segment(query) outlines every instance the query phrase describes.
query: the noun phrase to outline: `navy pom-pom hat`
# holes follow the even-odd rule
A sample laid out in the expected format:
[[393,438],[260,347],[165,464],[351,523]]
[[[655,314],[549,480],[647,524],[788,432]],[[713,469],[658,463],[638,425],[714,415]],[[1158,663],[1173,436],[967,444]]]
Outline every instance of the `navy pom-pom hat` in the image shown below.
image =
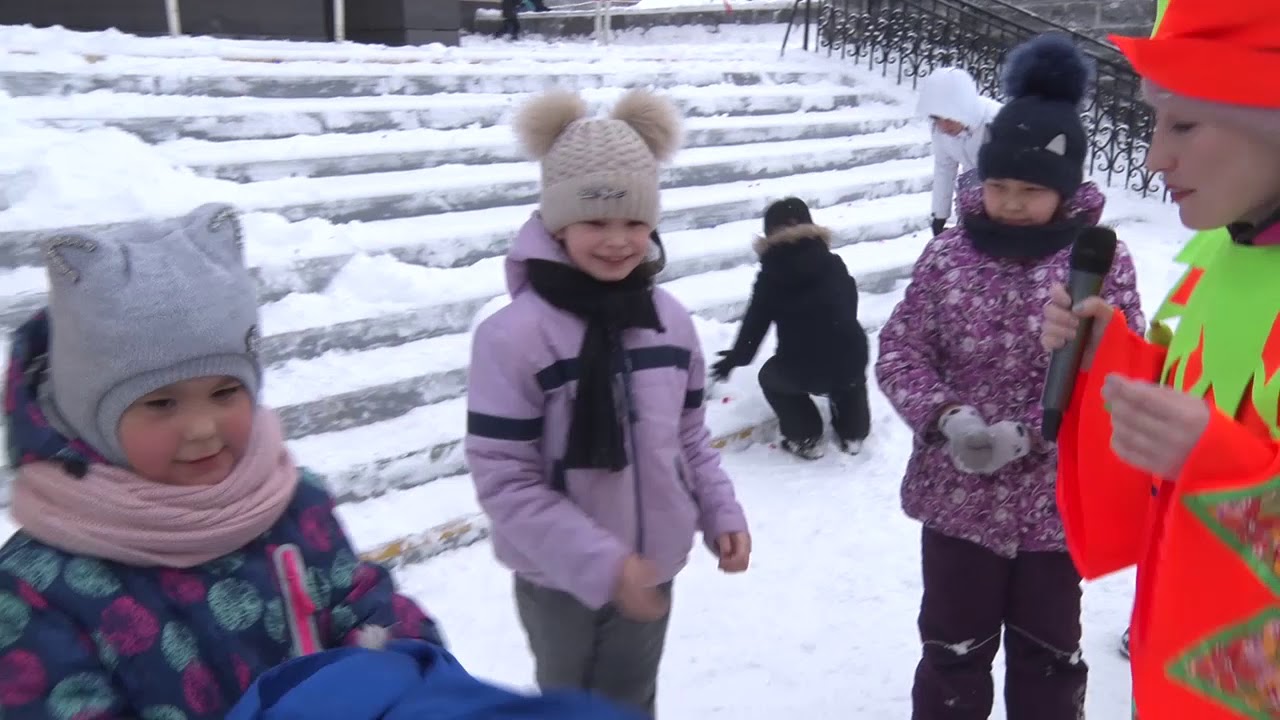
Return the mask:
[[980,179],[1015,179],[1048,187],[1056,191],[1064,200],[1073,196],[1083,182],[1088,143],[1079,113],[1091,72],[1087,61],[1067,35],[1052,33],[1037,36],[1012,50],[1006,61],[1003,80],[1004,93],[1010,98],[988,127],[987,139],[979,151],[978,168]]

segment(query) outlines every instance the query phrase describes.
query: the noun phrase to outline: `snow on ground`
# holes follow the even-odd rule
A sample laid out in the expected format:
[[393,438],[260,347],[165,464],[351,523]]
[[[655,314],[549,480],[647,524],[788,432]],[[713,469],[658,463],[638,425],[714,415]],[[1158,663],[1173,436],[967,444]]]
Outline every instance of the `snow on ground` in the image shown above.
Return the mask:
[[[834,455],[808,465],[763,444],[723,456],[753,523],[756,549],[751,572],[734,578],[719,574],[708,556],[699,550],[676,584],[676,607],[663,674],[661,704],[663,718],[773,718],[790,715],[884,719],[908,715],[910,681],[919,650],[914,625],[919,596],[918,527],[899,511],[898,485],[910,446],[910,435],[879,392],[873,393],[875,432],[861,457]],[[15,101],[0,97],[0,130],[9,141],[0,150],[0,171],[17,203],[14,215],[48,214],[68,223],[101,216],[107,205],[115,217],[168,212],[234,191],[234,185],[198,177],[127,134],[108,130],[74,134],[32,128],[16,121]],[[206,38],[136,39],[117,33],[77,33],[0,27],[0,68],[146,70],[145,58],[185,58],[183,71],[234,74],[229,57],[243,61],[306,60],[312,72],[354,59],[385,64],[468,63],[511,54],[509,46],[471,37],[463,48],[385,48],[308,43],[224,41]],[[520,687],[531,684],[531,663],[514,613],[508,574],[493,561],[487,542],[399,572],[405,587],[440,617],[459,657],[476,674]],[[701,29],[667,28],[624,34],[607,51],[584,44],[529,42],[531,62],[587,62],[619,69],[642,59],[772,58],[783,30],[777,26],[720,29],[715,43]],[[1087,708],[1093,717],[1122,718],[1129,712],[1129,672],[1114,648],[1127,620],[1133,578],[1126,573],[1086,588],[1086,654],[1093,668]],[[1108,213],[1134,255],[1146,306],[1152,311],[1179,272],[1170,259],[1187,236],[1171,207],[1110,191]],[[334,293],[394,304],[414,274],[384,258],[359,257],[334,285]],[[415,491],[436,512],[452,516],[475,510],[467,478],[449,478]],[[346,515],[354,527],[398,524],[396,514],[425,514],[422,509],[372,502]],[[298,248],[332,242],[336,227],[314,220],[292,226],[281,241]],[[742,370],[716,396],[722,401],[758,406],[762,401],[750,371]],[[709,342],[729,343],[732,326],[699,322]],[[43,278],[20,270],[0,280],[37,288]],[[816,56],[804,59],[814,67],[851,71],[849,64]],[[909,101],[909,91],[883,82],[873,87]],[[315,153],[322,137],[297,143],[299,154]],[[284,230],[280,218],[258,215],[254,221]],[[889,305],[899,291],[868,303]],[[359,277],[383,279],[361,289]],[[718,292],[709,276],[707,294]]]
[[[676,581],[674,613],[660,684],[660,716],[669,720],[720,718],[775,720],[780,717],[888,719],[908,717],[910,685],[919,650],[914,622],[919,600],[919,528],[898,512],[898,482],[909,437],[878,394],[873,404],[877,429],[862,458],[831,457],[806,465],[779,451],[761,446],[724,456],[751,519],[755,548],[750,572],[734,578],[720,574],[707,554],[697,549],[690,565]],[[533,667],[512,604],[510,575],[493,562],[487,542],[402,571],[400,582],[440,618],[458,657],[474,674],[509,684],[530,687]],[[1114,649],[1126,622],[1132,581],[1127,573],[1089,587],[1086,596],[1086,658],[1093,668],[1087,706],[1092,717],[1117,718],[1130,707],[1127,666]]]
[[[752,524],[755,551],[751,571],[735,578],[719,574],[709,556],[697,549],[689,568],[677,579],[675,609],[661,682],[660,715],[669,719],[813,717],[884,719],[909,715],[912,674],[919,654],[915,621],[919,600],[919,526],[901,514],[897,490],[911,446],[910,434],[879,391],[872,391],[874,431],[863,454],[855,458],[832,453],[818,463],[802,463],[772,446],[759,445],[723,456]],[[490,545],[483,543],[401,571],[400,582],[442,620],[460,659],[477,675],[518,686],[532,686],[532,663],[511,601],[511,576],[492,559]],[[1085,596],[1085,655],[1092,668],[1087,702],[1090,717],[1125,718],[1131,706],[1128,664],[1117,654],[1117,643],[1127,624],[1134,576],[1127,572],[1087,586]],[[1110,215],[1137,218],[1118,223],[1117,230],[1134,254],[1146,310],[1153,312],[1181,270],[1170,259],[1190,234],[1180,225],[1172,207],[1111,192]],[[739,370],[726,394],[730,402],[759,401],[751,370]],[[452,507],[466,507],[466,485],[454,482],[445,496]]]

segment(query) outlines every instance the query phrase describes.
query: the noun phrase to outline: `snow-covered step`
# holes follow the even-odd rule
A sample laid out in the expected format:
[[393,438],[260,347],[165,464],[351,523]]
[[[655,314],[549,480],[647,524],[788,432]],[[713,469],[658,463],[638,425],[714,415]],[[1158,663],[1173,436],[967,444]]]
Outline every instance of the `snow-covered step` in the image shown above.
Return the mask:
[[[337,257],[346,258],[355,253],[389,253],[407,263],[443,268],[458,267],[504,253],[515,231],[522,225],[536,205],[532,203],[424,218],[408,218],[340,226],[328,242],[303,245],[272,242],[277,228],[264,228],[260,243],[250,222],[248,252],[264,288],[265,298],[304,289],[306,282],[315,290],[331,281],[334,275],[308,267],[316,261],[331,267]],[[663,191],[661,233],[707,228],[748,218],[758,218],[770,202],[789,195],[801,197],[814,209],[926,191],[931,187],[932,163],[927,157],[888,161],[839,171],[805,172],[802,166],[789,176],[704,186],[671,188]],[[5,236],[0,234],[0,267],[4,264]],[[13,264],[39,263],[38,254],[31,254],[26,262]]]
[[222,63],[215,75],[204,68],[199,74],[74,72],[11,69],[0,72],[0,91],[14,97],[53,96],[105,91],[134,94],[274,98],[318,98],[399,95],[417,96],[469,92],[504,93],[534,92],[553,86],[580,89],[634,85],[669,87],[677,84],[698,86],[717,84],[750,85],[806,84],[830,80],[830,73],[807,69],[795,62],[790,69],[762,63],[735,68],[706,64],[681,67],[673,62],[646,61],[608,69],[590,63],[546,63],[513,71],[510,65],[453,63],[440,65],[424,63],[394,67],[344,66],[338,64],[277,66],[278,72],[265,73],[269,67],[258,63]]
[[[309,467],[324,475],[328,484],[343,502],[371,497],[393,489],[419,485],[440,477],[458,474],[464,470],[461,443],[465,425],[465,395],[428,405],[414,407],[400,415],[333,432],[324,432],[290,440],[290,445]],[[915,236],[882,242],[853,244],[838,250],[870,298],[875,296],[874,289],[885,293],[908,274],[927,238],[919,232]],[[735,320],[744,309],[756,268],[747,266],[665,284],[696,315],[723,321]],[[345,376],[376,372],[378,351],[351,355],[343,381],[363,385],[366,393],[372,384],[365,379]],[[861,319],[874,328],[884,319],[869,311]],[[868,303],[870,308],[885,307],[888,303]],[[721,347],[704,348],[712,356]],[[375,412],[377,408],[367,407],[362,412]]]
[[[483,304],[506,291],[502,256],[496,255],[461,268],[441,269],[401,263],[389,256],[361,256],[354,258],[322,293],[296,293],[263,306],[263,352],[271,363],[287,358],[309,358],[332,350],[352,350],[391,345],[469,329],[472,319]],[[722,224],[709,228],[663,233],[668,262],[660,279],[664,282],[756,263],[750,240],[760,229],[760,220],[753,219]],[[818,221],[833,229],[835,246],[886,240],[909,234],[926,226],[928,197],[919,193],[827,206],[815,204]]]
[[[375,68],[423,63],[465,63],[520,62],[525,68],[560,62],[611,65],[622,59],[629,63],[656,60],[743,62],[743,58],[776,57],[778,46],[771,34],[781,37],[783,27],[773,33],[730,36],[727,42],[707,42],[702,38],[683,38],[671,43],[614,44],[594,52],[576,43],[557,43],[542,45],[532,54],[527,45],[483,42],[461,46],[391,46],[319,41],[234,39],[208,36],[154,37],[126,36],[116,32],[80,32],[9,25],[0,33],[7,62],[18,56],[44,55],[45,62],[20,67],[74,71],[91,71],[105,68],[122,72],[139,71],[156,72],[158,67],[185,67],[194,75],[223,63],[251,62],[267,65],[335,64]],[[50,37],[56,38],[56,45],[50,48]]]
[[[382,344],[366,341],[356,350],[333,350],[312,358],[294,358],[268,368],[265,395],[268,404],[280,410],[290,437],[337,431],[402,415],[414,408],[464,393],[470,334],[465,332],[407,340],[401,313],[364,320],[370,335],[384,338]],[[724,321],[736,320],[743,312],[757,263],[747,259],[750,235],[744,232],[722,236],[734,240],[737,252],[716,253],[699,266],[700,255],[685,257],[685,270],[693,270],[661,284],[686,302],[692,311]],[[886,252],[879,241],[857,237],[868,232],[898,231],[889,237],[900,237],[903,227],[914,224],[907,218],[887,218],[855,226],[839,238],[842,253],[852,240],[880,246],[875,249],[855,252],[855,258]],[[892,256],[893,262],[875,267],[863,260],[857,277],[869,293],[881,289],[885,280],[897,280],[909,263],[899,256]],[[415,320],[453,314],[469,323],[479,308],[468,302],[468,313],[457,312],[450,301],[411,310]],[[487,276],[474,278],[489,289],[485,301],[503,292],[501,266],[494,262]],[[322,318],[339,309],[312,306],[308,315]],[[276,306],[264,313],[268,321],[290,311]],[[703,232],[686,239],[696,242]]]
[[[366,557],[395,566],[425,561],[442,553],[480,541],[488,537],[490,527],[476,500],[472,479],[467,473],[436,478],[430,482],[339,505],[337,513],[358,550]],[[715,389],[708,399],[707,420],[715,446],[723,450],[735,449],[740,443],[771,439],[776,429],[776,420],[763,397],[754,387],[756,372],[770,352],[767,340],[753,367],[739,369],[728,384]],[[860,304],[860,317],[872,333],[871,342],[876,342],[874,331],[883,323],[900,297],[898,291],[881,294],[863,294]],[[716,349],[715,341],[707,336],[706,330],[713,328],[720,331],[717,335],[727,337],[735,328],[702,322],[704,351],[711,352]]]
[[[157,148],[177,165],[188,167],[203,176],[247,183],[293,177],[320,177],[401,171],[452,164],[482,165],[526,160],[507,126],[446,130],[425,129],[339,135],[303,135],[280,139],[223,141],[184,139],[162,144]],[[872,105],[821,112],[691,118],[685,122],[685,153],[691,148],[844,137],[883,132],[905,126],[915,120],[906,109],[892,105]]]
[[[335,223],[361,222],[495,208],[536,201],[540,187],[539,168],[532,162],[492,164],[479,171],[467,165],[450,165],[418,170],[320,178],[292,178],[244,185],[240,208],[279,214],[291,220],[321,217]],[[786,177],[801,168],[808,173],[855,168],[896,160],[925,158],[929,153],[928,133],[895,130],[836,139],[799,140],[738,146],[691,148],[679,154],[673,164],[660,172],[664,190]]]
[[[278,299],[290,292],[321,290],[357,252],[390,253],[403,262],[433,266],[478,260],[503,253],[513,234],[528,217],[532,204],[335,227],[340,236],[328,244],[317,244],[309,236],[307,246],[279,246],[280,226],[271,221],[259,236],[252,221],[248,223],[246,248],[261,284],[260,297],[264,300]],[[673,188],[663,192],[663,234],[684,230],[709,228],[746,218],[758,218],[770,201],[793,194],[803,198],[815,209],[861,201],[921,192],[931,187],[931,161],[925,156],[852,168],[706,186]],[[43,281],[28,273],[29,279],[12,295],[0,286],[0,326],[12,326],[43,303]],[[36,266],[42,261],[39,248],[28,232],[0,233],[0,267]],[[319,347],[314,337],[275,338],[279,331],[269,330],[262,347],[270,359],[296,352],[293,348]],[[340,347],[348,331],[335,327],[331,347]],[[452,325],[440,332],[456,332],[466,326]],[[442,321],[464,316],[451,314]]]
[[[115,127],[135,134],[148,142],[157,143],[185,137],[212,140],[280,138],[303,134],[358,133],[425,128],[444,129],[498,125],[529,95],[510,93],[459,93],[422,96],[380,96],[345,98],[277,99],[187,97],[100,92],[74,96],[14,98],[6,107],[16,119],[36,121],[67,129]],[[719,115],[760,115],[853,107],[867,103],[888,103],[891,99],[872,90],[828,83],[820,85],[738,85],[677,86],[663,90],[687,117],[709,117]],[[610,105],[626,88],[612,87],[583,91],[583,95],[593,106]]]
[[[457,474],[437,477],[430,482],[402,488],[383,487],[375,494],[352,496],[338,506],[337,513],[357,549],[363,556],[396,566],[423,561],[443,552],[481,540],[488,536],[489,524],[478,508],[471,477],[463,469]],[[707,424],[715,446],[727,450],[741,441],[767,437],[776,425],[772,412],[759,393],[744,393],[742,397],[722,398],[723,402],[710,399],[707,409]],[[306,447],[293,443],[299,462],[307,466]]]

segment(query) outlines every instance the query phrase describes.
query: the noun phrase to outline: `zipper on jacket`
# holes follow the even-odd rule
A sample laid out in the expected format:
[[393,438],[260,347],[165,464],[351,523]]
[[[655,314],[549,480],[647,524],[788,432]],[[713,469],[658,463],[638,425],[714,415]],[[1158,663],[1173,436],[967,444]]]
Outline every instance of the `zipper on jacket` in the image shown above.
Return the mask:
[[283,591],[284,615],[293,643],[293,655],[299,657],[319,652],[322,648],[314,615],[317,609],[306,587],[305,580],[305,566],[299,546],[287,543],[276,548],[273,559],[278,581]]
[[644,510],[639,457],[640,453],[636,441],[635,426],[638,420],[635,409],[631,380],[633,369],[631,359],[619,336],[617,344],[621,356],[623,373],[622,378],[625,411],[627,416],[627,431],[630,448],[635,500],[637,529],[636,536],[637,553],[643,556],[645,544]]

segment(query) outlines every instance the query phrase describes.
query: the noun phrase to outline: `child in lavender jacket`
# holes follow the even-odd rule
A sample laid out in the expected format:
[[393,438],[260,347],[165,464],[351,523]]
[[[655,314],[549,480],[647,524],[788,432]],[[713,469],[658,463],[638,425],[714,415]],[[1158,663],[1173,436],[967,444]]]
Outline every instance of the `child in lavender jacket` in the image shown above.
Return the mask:
[[[1051,286],[1067,280],[1071,244],[1085,226],[1098,223],[1105,199],[1093,184],[1082,182],[1087,140],[1076,109],[1084,91],[1085,65],[1068,39],[1043,35],[1011,54],[1006,81],[1011,101],[997,114],[978,159],[979,183],[961,183],[961,225],[936,237],[921,254],[903,300],[882,330],[877,375],[884,393],[916,434],[901,493],[905,512],[924,524],[922,545],[923,595],[919,621],[923,649],[913,688],[913,720],[983,720],[991,714],[994,693],[991,670],[1003,630],[1007,667],[1005,695],[1009,720],[1076,720],[1082,716],[1087,669],[1080,656],[1080,579],[1067,552],[1055,501],[1056,456],[1039,433],[1042,388],[1049,360],[1038,344],[1039,326]],[[1122,243],[1102,292],[1139,329],[1143,323],[1132,260]]]
[[622,97],[610,118],[588,119],[584,102],[572,93],[553,92],[530,102],[515,123],[525,148],[542,161],[541,207],[518,233],[505,263],[511,303],[478,325],[475,331],[469,381],[466,453],[482,508],[490,518],[495,553],[514,573],[517,608],[535,658],[538,684],[544,689],[574,687],[592,690],[654,714],[658,670],[669,616],[670,582],[684,565],[699,529],[727,572],[745,571],[751,550],[746,520],[704,425],[705,360],[689,314],[672,296],[652,285],[660,265],[660,246],[649,239],[658,218],[658,163],[675,152],[680,126],[672,105],[641,90]]

